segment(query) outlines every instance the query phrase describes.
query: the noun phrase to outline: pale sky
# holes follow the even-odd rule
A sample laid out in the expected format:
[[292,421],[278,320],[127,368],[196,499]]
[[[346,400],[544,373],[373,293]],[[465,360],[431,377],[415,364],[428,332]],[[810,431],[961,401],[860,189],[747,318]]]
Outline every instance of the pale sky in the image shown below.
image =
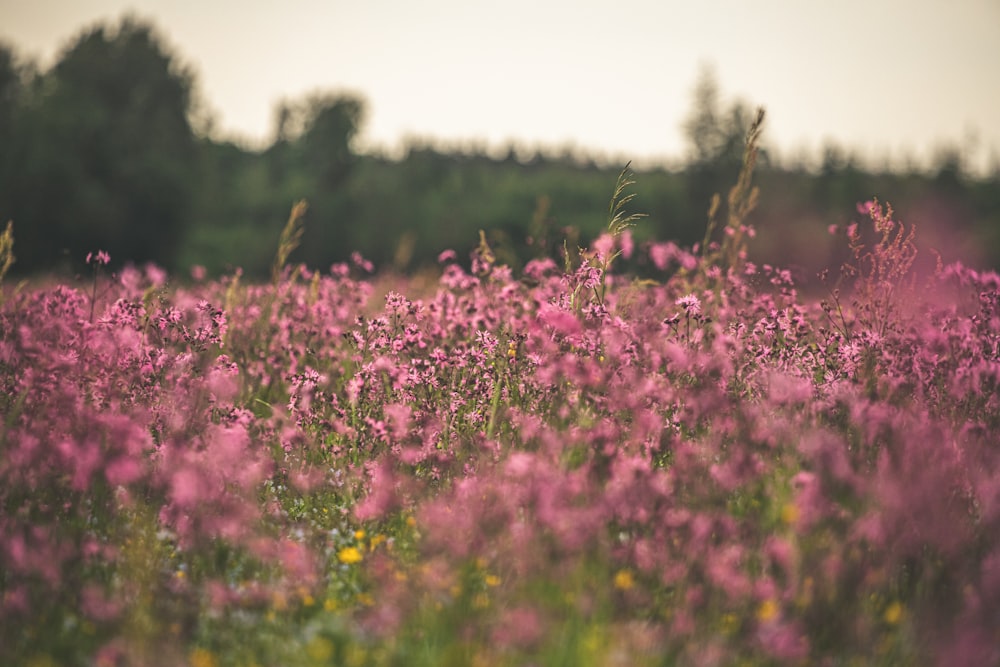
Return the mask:
[[395,149],[408,137],[427,137],[454,144],[476,141],[497,149],[512,141],[529,146],[575,146],[617,160],[680,159],[685,149],[681,124],[691,107],[693,87],[704,64],[713,66],[725,102],[738,99],[768,108],[765,140],[783,156],[817,151],[830,140],[872,159],[926,159],[944,144],[966,146],[978,166],[1000,162],[1000,0],[431,0],[0,0],[0,38],[45,67],[85,25],[117,21],[127,10],[154,23],[175,55],[196,70],[199,90],[223,133],[263,145],[271,139],[275,103],[317,91],[347,91],[367,101],[361,146]]

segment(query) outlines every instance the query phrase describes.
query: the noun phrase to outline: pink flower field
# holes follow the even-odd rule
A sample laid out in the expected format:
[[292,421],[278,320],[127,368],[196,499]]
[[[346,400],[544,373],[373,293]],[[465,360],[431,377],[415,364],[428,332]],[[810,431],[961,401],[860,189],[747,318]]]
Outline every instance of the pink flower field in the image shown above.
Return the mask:
[[[237,273],[216,281],[172,282],[157,269],[109,271],[105,253],[91,255],[92,282],[4,290],[0,327],[0,665],[247,665],[309,665],[998,665],[1000,654],[1000,277],[955,263],[918,273],[912,231],[877,202],[868,202],[841,235],[847,263],[829,276],[825,299],[804,298],[785,269],[749,263],[744,248],[753,231],[737,221],[702,249],[634,240],[623,223],[562,264],[538,258],[515,275],[482,243],[465,266],[447,252],[435,286],[374,275],[363,257],[319,274],[278,261],[272,283],[249,284]],[[642,281],[621,268],[625,262],[644,271]]]

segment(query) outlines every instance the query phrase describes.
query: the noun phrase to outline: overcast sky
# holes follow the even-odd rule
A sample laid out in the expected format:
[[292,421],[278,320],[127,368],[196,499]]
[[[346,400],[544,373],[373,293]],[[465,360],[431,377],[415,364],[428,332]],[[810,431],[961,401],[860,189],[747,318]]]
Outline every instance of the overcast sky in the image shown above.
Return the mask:
[[876,159],[928,158],[943,144],[966,146],[977,165],[1000,162],[1000,0],[489,0],[283,0],[0,0],[0,37],[45,67],[83,27],[118,19],[128,10],[155,23],[171,50],[197,72],[199,91],[215,114],[221,131],[263,144],[271,138],[275,103],[319,90],[345,90],[365,98],[367,111],[362,135],[365,146],[398,147],[405,137],[429,137],[453,143],[479,141],[498,148],[512,139],[526,145],[573,145],[616,159],[679,159],[685,150],[681,124],[691,107],[693,88],[703,65],[714,68],[724,100],[741,99],[769,110],[765,139],[784,156],[817,151],[830,140]]

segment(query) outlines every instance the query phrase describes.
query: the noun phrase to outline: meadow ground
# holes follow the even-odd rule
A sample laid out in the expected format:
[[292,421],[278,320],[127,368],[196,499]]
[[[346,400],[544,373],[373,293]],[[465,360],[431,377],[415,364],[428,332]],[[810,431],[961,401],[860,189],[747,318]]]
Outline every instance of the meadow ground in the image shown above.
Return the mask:
[[[445,251],[438,285],[413,292],[402,278],[375,301],[371,267],[362,257],[319,274],[285,264],[297,237],[293,213],[269,285],[244,284],[239,275],[172,286],[156,268],[104,272],[105,255],[92,255],[93,280],[84,287],[58,284],[6,292],[0,318],[0,663],[25,665],[706,665],[1000,665],[1000,276],[954,264],[917,276],[911,232],[875,201],[859,207],[858,223],[837,231],[851,256],[823,300],[801,299],[787,270],[747,262],[744,247],[753,231],[733,217],[718,241],[693,252],[668,242],[635,244],[614,199],[609,232],[561,266],[542,257],[515,276],[481,243],[466,269]],[[627,260],[653,278],[639,281],[615,268]]]

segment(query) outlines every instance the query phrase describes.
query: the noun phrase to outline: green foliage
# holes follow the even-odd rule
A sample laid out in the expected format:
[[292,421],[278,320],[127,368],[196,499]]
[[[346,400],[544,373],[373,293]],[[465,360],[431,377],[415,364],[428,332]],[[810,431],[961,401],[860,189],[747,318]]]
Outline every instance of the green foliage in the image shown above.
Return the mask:
[[81,33],[70,45],[53,68],[32,82],[14,119],[17,131],[9,149],[18,168],[11,175],[7,214],[24,223],[20,241],[23,262],[35,268],[56,264],[62,251],[77,260],[97,246],[107,249],[113,257],[126,257],[138,263],[153,259],[170,264],[183,236],[197,176],[195,138],[188,117],[191,106],[192,78],[165,49],[151,26],[127,17],[115,27],[97,27]]
[[[606,189],[619,170],[570,153],[509,151],[501,156],[481,148],[448,149],[426,141],[410,143],[401,159],[357,152],[356,140],[367,110],[363,99],[347,92],[318,92],[278,104],[271,144],[259,150],[213,137],[199,120],[193,76],[165,46],[149,23],[130,18],[82,31],[48,71],[38,72],[0,44],[0,219],[18,221],[19,261],[13,271],[31,273],[55,267],[76,271],[82,258],[96,247],[108,250],[113,260],[153,261],[180,274],[199,264],[216,276],[240,267],[249,278],[267,280],[273,270],[274,222],[285,217],[289,202],[308,199],[310,206],[300,246],[286,259],[323,270],[357,250],[377,265],[410,272],[432,264],[440,250],[451,247],[463,260],[474,247],[478,231],[483,229],[499,261],[517,270],[531,259],[546,256],[561,261],[564,247],[573,252],[624,221],[600,215],[608,202]],[[822,234],[827,226],[844,222],[842,212],[876,194],[893,200],[901,216],[918,224],[932,244],[1000,266],[1000,207],[996,177],[970,178],[960,152],[942,149],[932,172],[880,173],[865,169],[851,153],[828,145],[818,169],[776,166],[760,142],[753,140],[753,165],[746,165],[747,128],[758,123],[750,104],[724,99],[712,70],[704,69],[693,91],[691,111],[681,127],[688,145],[683,168],[642,168],[642,189],[627,202],[650,217],[634,231],[637,243],[657,237],[690,246],[703,239],[706,202],[721,193],[709,216],[715,228],[702,245],[701,253],[713,253],[711,241],[728,246],[721,263],[732,267],[744,226],[759,228],[752,261],[785,265],[793,247],[800,278],[811,278],[820,268],[840,266],[849,257]],[[750,172],[772,196],[758,203],[748,182]],[[928,235],[929,222],[942,230]],[[641,274],[650,267],[628,266]]]

